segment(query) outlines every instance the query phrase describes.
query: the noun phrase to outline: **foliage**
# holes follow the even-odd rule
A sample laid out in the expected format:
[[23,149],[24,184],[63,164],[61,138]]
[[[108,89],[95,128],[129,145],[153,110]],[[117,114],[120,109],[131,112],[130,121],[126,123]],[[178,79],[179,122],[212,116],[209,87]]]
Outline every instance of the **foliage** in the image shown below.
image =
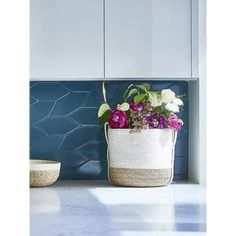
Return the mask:
[[151,85],[148,83],[139,84],[139,85],[134,84],[130,84],[124,92],[123,96],[124,102],[121,104],[117,104],[117,107],[115,109],[111,109],[107,102],[106,95],[105,83],[103,82],[102,86],[102,90],[104,101],[101,105],[98,112],[99,123],[102,124],[108,122],[111,128],[131,128],[133,132],[139,132],[143,129],[154,128],[170,128],[175,130],[179,130],[183,124],[182,120],[179,119],[175,113],[179,112],[183,105],[182,96],[176,96],[174,92],[170,89],[156,90],[151,90]]

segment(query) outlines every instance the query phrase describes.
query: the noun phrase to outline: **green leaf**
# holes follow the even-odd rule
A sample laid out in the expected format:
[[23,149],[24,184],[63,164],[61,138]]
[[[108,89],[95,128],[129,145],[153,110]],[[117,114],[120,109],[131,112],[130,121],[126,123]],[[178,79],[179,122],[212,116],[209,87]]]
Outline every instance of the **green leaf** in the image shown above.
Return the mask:
[[132,84],[131,83],[125,91],[123,95],[124,99],[124,101],[126,97],[130,88],[134,85]]
[[100,107],[98,113],[98,117],[101,117],[106,111],[111,110],[108,104],[107,103],[103,103]]
[[105,82],[106,81],[103,81],[102,86],[102,92],[103,94],[104,102],[107,103],[106,96]]
[[141,85],[136,85],[136,87],[142,90],[147,93],[148,92],[145,86]]
[[151,88],[150,84],[146,83],[144,83],[140,85],[136,85],[136,87],[146,92],[147,93]]
[[111,113],[111,112],[112,111],[108,110],[100,117],[99,118],[99,124],[101,125],[106,123],[106,121],[107,123],[110,117]]
[[137,104],[141,101],[146,97],[146,93],[142,93],[137,95],[134,97],[134,103]]
[[150,91],[149,93],[148,91],[148,95],[149,101],[150,101],[152,106],[155,107],[158,105],[158,101],[157,94],[154,92]]
[[143,83],[142,86],[144,86],[146,89],[147,90],[149,91],[151,89],[151,85],[148,83]]
[[138,91],[136,88],[134,88],[130,90],[128,94],[125,98],[125,100],[126,102],[128,98],[133,95],[139,92]]

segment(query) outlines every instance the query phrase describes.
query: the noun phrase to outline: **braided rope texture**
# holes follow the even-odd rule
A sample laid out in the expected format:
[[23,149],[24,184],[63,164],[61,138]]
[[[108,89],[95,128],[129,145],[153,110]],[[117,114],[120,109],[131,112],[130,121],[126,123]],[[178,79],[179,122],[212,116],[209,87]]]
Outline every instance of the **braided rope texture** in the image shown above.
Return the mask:
[[37,187],[48,186],[52,184],[57,180],[59,176],[60,170],[33,170],[35,171],[30,171],[30,187]]
[[169,184],[171,181],[173,168],[167,169],[141,169],[119,168],[114,168],[110,167],[109,170],[109,179],[112,184],[120,186],[142,187],[156,187],[165,186]]

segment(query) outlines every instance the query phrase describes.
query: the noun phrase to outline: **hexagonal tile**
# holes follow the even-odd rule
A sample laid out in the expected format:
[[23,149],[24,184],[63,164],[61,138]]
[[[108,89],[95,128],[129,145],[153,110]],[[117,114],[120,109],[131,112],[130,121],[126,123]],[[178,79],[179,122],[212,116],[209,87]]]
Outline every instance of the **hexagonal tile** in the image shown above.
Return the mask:
[[44,118],[48,116],[52,108],[55,103],[56,102],[50,101],[38,101],[38,102],[32,105],[30,109],[30,123],[31,125],[34,124]]
[[52,135],[56,135],[65,134],[74,129],[79,126],[78,125],[70,119],[61,117],[48,117],[37,124],[36,126],[45,131],[47,134]]
[[[31,115],[31,124],[36,125],[31,127],[30,134],[31,149],[30,158],[57,160],[62,162],[62,166],[60,179],[103,179],[107,178],[107,168],[106,151],[107,147],[102,127],[97,125],[97,112],[99,105],[103,102],[102,91],[102,82],[69,81],[57,82],[40,82],[36,81],[30,83],[31,88],[31,92],[36,93],[37,97],[32,94],[30,111]],[[122,92],[125,87],[132,83],[139,84],[146,82],[150,82],[153,89],[158,89],[171,88],[178,94],[187,94],[184,98],[184,110],[178,114],[183,119],[185,124],[182,130],[178,134],[175,153],[175,180],[180,179],[187,179],[188,157],[188,82],[166,81],[110,81],[106,82],[107,94],[107,99],[112,108],[115,108],[116,104],[122,102]],[[48,116],[53,107],[53,110],[48,118]],[[78,129],[75,125],[81,125]],[[65,90],[68,94],[64,94]],[[38,101],[38,98],[43,99]]]
[[61,167],[63,168],[67,168],[76,169],[83,165],[84,164],[88,161],[85,157],[81,151],[77,150],[75,151],[58,151],[58,159],[59,159],[61,163]]
[[87,94],[87,92],[75,93],[72,92],[56,102],[56,104],[53,110],[51,115],[67,115],[70,113],[71,113],[80,107]]
[[63,138],[63,136],[43,136],[36,142],[35,142],[31,149],[31,154],[36,154],[40,156],[41,154],[43,155],[47,154],[49,155],[55,152],[61,143]]
[[36,142],[43,136],[46,136],[46,134],[42,131],[36,127],[31,126],[30,129],[30,146],[31,146]]
[[30,97],[30,105],[32,105],[38,101],[38,100],[34,98],[31,96]]
[[78,173],[84,177],[84,178],[89,177],[91,179],[95,178],[96,179],[100,174],[102,170],[102,166],[100,162],[98,161],[90,161],[80,167],[78,170]]
[[56,82],[40,82],[31,88],[31,92],[30,90],[32,96],[39,100],[56,100],[68,93],[69,91],[64,88],[65,87],[60,86],[60,84]]
[[80,109],[71,114],[70,117],[78,122],[82,124],[89,125],[98,125],[98,119],[97,115],[98,111],[98,108],[80,108]]
[[103,97],[101,87],[94,90],[90,91],[89,91],[83,103],[82,102],[82,107],[99,107],[100,105],[103,101]]
[[87,126],[76,129],[70,133],[71,134],[66,135],[64,140],[61,146],[60,145],[60,150],[67,151],[75,150],[76,149],[90,141],[94,134],[96,130],[96,127],[92,126]]
[[102,142],[94,140],[86,144],[80,148],[79,149],[88,160],[97,160],[106,161],[107,159],[107,144],[104,142]]
[[100,82],[93,82],[95,81],[88,83],[90,82],[78,81],[64,81],[60,82],[62,85],[71,91],[91,91],[91,90],[96,88],[102,83]]

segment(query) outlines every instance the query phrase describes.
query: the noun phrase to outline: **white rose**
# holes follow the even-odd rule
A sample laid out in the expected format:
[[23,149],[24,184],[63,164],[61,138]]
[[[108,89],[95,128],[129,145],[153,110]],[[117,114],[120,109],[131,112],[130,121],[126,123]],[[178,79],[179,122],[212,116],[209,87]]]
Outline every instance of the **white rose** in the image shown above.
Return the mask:
[[179,106],[182,106],[183,104],[182,100],[179,98],[175,98],[173,101],[173,103]]
[[117,110],[125,111],[129,110],[130,106],[129,103],[123,102],[125,103],[119,104],[117,106]]
[[156,106],[161,106],[163,102],[161,98],[159,98],[158,97]]
[[167,103],[173,102],[173,101],[176,97],[175,98],[175,93],[170,89],[163,89],[161,92],[161,98],[162,102]]
[[179,106],[173,103],[167,103],[165,107],[166,109],[170,111],[175,113],[178,112],[179,112]]

